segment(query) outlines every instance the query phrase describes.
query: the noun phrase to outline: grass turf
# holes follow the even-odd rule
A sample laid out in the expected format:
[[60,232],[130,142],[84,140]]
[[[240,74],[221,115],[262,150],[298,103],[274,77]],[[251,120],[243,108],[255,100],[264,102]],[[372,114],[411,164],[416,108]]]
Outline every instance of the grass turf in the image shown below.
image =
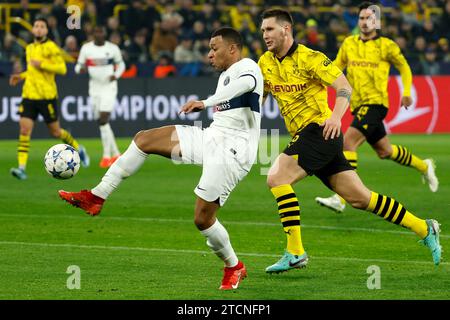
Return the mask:
[[[72,180],[62,181],[53,179],[44,172],[42,159],[46,151],[57,140],[32,140],[28,170],[29,180],[20,182],[10,176],[8,170],[16,164],[16,141],[0,141],[0,299],[450,299],[450,264],[444,260],[438,268],[434,266],[428,249],[417,243],[417,238],[412,232],[386,222],[372,214],[348,208],[343,214],[337,214],[317,205],[313,198],[332,194],[316,178],[310,177],[295,186],[301,207],[302,235],[310,260],[307,268],[277,275],[269,275],[264,272],[266,266],[278,260],[285,246],[285,236],[278,220],[276,206],[273,197],[265,185],[265,176],[260,174],[261,165],[255,165],[250,173],[232,193],[227,203],[219,212],[219,218],[227,228],[238,256],[246,263],[249,275],[236,292],[217,291],[222,275],[222,264],[208,249],[203,238],[192,222],[195,197],[193,191],[201,173],[201,167],[171,164],[167,159],[151,156],[138,174],[125,181],[107,202],[101,215],[93,218],[59,200],[56,191],[62,189],[74,191],[95,186],[105,171],[97,166],[101,155],[100,139],[81,140],[92,156],[91,168],[82,168]],[[445,248],[450,247],[450,181],[450,135],[391,135],[391,142],[406,146],[419,157],[434,157],[441,186],[437,193],[431,193],[426,185],[422,185],[419,172],[387,160],[381,162],[366,144],[359,151],[359,174],[368,187],[380,193],[392,196],[420,217],[437,219],[442,225],[441,245]],[[69,290],[65,284],[69,276],[66,272],[69,265],[78,265],[81,271],[81,290]],[[377,265],[381,271],[381,290],[369,290],[367,267]],[[130,139],[118,139],[121,150],[125,149]],[[287,141],[286,137],[281,140],[280,151]]]

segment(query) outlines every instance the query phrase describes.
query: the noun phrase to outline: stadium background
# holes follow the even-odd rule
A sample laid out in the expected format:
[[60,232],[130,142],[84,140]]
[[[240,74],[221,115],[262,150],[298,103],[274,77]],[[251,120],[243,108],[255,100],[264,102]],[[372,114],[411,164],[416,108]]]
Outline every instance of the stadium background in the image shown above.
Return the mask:
[[[69,74],[58,79],[63,126],[69,128],[74,135],[84,137],[97,136],[97,128],[87,122],[92,116],[88,107],[87,77],[74,75],[74,64],[82,44],[92,39],[93,26],[101,24],[107,27],[108,39],[120,46],[127,68],[119,84],[119,95],[112,123],[118,136],[132,136],[137,130],[175,122],[190,122],[173,114],[187,97],[203,98],[214,91],[214,82],[209,80],[218,75],[208,64],[207,57],[209,36],[214,29],[223,25],[230,25],[241,31],[245,40],[244,55],[256,60],[265,49],[259,32],[260,14],[264,8],[274,5],[289,6],[296,22],[295,37],[298,42],[324,52],[333,60],[343,39],[349,34],[357,33],[358,1],[343,0],[339,1],[194,1],[190,0],[170,1],[110,1],[106,0],[88,1],[33,1],[23,0],[18,3],[0,3],[0,84],[2,88],[0,106],[0,138],[16,138],[17,107],[20,101],[20,87],[12,88],[7,85],[7,76],[25,70],[24,47],[31,39],[29,31],[30,23],[37,16],[46,17],[50,24],[50,37],[64,50]],[[407,110],[399,110],[401,86],[396,68],[391,68],[392,77],[389,86],[391,110],[386,120],[389,130],[394,133],[417,133],[450,132],[449,110],[450,102],[446,91],[450,82],[450,53],[449,49],[450,29],[450,1],[439,0],[417,1],[403,0],[399,1],[382,1],[382,33],[398,42],[412,69],[414,77],[413,95],[414,105]],[[277,128],[285,134],[285,127],[274,102],[271,98],[265,105],[263,128],[272,129]],[[68,29],[67,22],[71,15],[66,8],[73,4],[80,8],[81,20],[80,29]],[[40,125],[34,132],[34,138],[46,138],[46,129]],[[194,115],[206,126],[211,118],[204,115]],[[344,130],[351,119],[348,112],[344,120]],[[334,93],[330,89],[330,105],[333,105]],[[192,82],[185,78],[196,78]]]
[[[175,111],[189,97],[203,97],[213,91],[217,75],[205,61],[209,35],[214,28],[224,25],[234,26],[243,33],[247,44],[245,55],[255,59],[265,50],[258,31],[260,11],[276,4],[291,9],[294,15],[297,41],[324,52],[333,59],[344,37],[357,31],[357,1],[108,1],[0,1],[0,204],[0,299],[122,299],[449,299],[449,263],[444,261],[438,268],[433,268],[428,252],[417,245],[415,236],[368,215],[363,215],[350,208],[341,217],[317,206],[312,199],[319,195],[327,195],[329,191],[313,178],[295,188],[301,193],[303,235],[311,257],[311,265],[307,270],[269,278],[262,272],[268,263],[277,258],[284,241],[271,194],[265,188],[265,176],[261,174],[263,165],[258,164],[238,187],[221,213],[237,251],[246,261],[252,273],[238,292],[227,295],[217,291],[220,263],[208,251],[191,221],[194,197],[192,192],[201,170],[191,166],[174,166],[163,158],[151,157],[139,174],[123,184],[121,191],[114,194],[99,219],[92,219],[58,201],[55,189],[77,190],[95,185],[104,172],[96,163],[102,154],[97,125],[92,121],[87,94],[87,77],[74,75],[73,65],[82,44],[91,38],[93,25],[107,25],[109,40],[120,46],[128,69],[119,82],[119,95],[112,122],[121,150],[125,149],[132,135],[140,129],[174,123],[202,120],[205,127],[212,116],[207,111],[182,120]],[[390,110],[386,123],[390,132],[409,134],[391,135],[391,142],[410,146],[415,153],[436,159],[441,186],[439,192],[432,194],[420,182],[417,174],[390,162],[381,162],[367,145],[359,149],[360,162],[359,173],[367,185],[397,198],[422,216],[437,218],[445,227],[448,223],[450,169],[448,153],[450,146],[450,104],[448,92],[450,85],[449,19],[450,1],[382,1],[382,32],[398,42],[414,73],[413,97],[415,106],[400,111],[401,82],[394,67],[389,84]],[[58,141],[50,140],[43,122],[34,129],[28,169],[30,177],[26,182],[13,180],[7,170],[16,163],[18,124],[17,107],[20,101],[21,88],[8,87],[8,75],[24,70],[24,46],[31,40],[29,23],[39,14],[47,17],[51,25],[50,36],[65,52],[69,74],[57,78],[62,123],[91,151],[93,164],[69,181],[57,181],[48,177],[41,166],[45,150]],[[274,101],[269,99],[263,109],[263,128],[286,131]],[[82,291],[66,289],[67,267],[73,264],[80,265],[82,272]],[[382,290],[368,290],[366,268],[374,264],[383,268]],[[81,30],[67,30],[67,5],[81,7]],[[445,247],[450,245],[448,227],[443,230],[441,242]],[[280,149],[287,143],[288,137],[280,138]],[[344,117],[344,128],[349,124],[349,112]],[[330,90],[330,106],[334,100],[334,92]]]

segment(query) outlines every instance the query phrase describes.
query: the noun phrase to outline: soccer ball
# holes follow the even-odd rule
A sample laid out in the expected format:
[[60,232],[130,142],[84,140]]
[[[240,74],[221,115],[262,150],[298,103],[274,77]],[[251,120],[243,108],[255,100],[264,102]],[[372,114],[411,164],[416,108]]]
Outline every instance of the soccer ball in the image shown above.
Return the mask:
[[45,168],[48,174],[57,179],[68,179],[73,177],[78,171],[80,167],[80,158],[78,153],[72,146],[65,144],[58,144],[51,147],[47,152],[45,156],[44,161]]

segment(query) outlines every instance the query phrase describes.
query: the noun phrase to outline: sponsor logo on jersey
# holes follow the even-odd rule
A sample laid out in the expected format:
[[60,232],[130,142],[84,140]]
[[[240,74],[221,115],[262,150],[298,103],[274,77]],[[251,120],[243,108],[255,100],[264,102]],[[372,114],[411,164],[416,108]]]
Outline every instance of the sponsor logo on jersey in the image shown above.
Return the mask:
[[286,93],[293,92],[302,91],[306,89],[307,88],[307,84],[306,83],[300,84],[278,84],[274,85],[270,82],[266,82],[265,87],[267,88],[272,92],[276,93],[281,92],[288,92]]
[[372,68],[377,68],[379,67],[379,63],[371,62],[372,61],[356,60],[351,60],[348,65],[351,66],[355,67]]

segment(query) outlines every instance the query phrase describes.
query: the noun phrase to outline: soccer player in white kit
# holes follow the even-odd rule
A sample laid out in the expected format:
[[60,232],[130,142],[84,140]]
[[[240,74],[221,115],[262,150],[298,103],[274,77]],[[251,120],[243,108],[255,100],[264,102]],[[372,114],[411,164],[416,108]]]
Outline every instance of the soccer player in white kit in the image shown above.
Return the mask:
[[106,35],[105,27],[99,26],[94,27],[94,40],[83,45],[74,71],[79,74],[87,71],[89,75],[89,94],[94,113],[94,118],[98,121],[103,149],[103,155],[100,163],[100,167],[105,168],[109,167],[121,155],[116,143],[114,134],[109,123],[110,116],[116,100],[118,88],[117,81],[125,70],[125,67],[119,47],[109,41],[105,41]]
[[150,154],[155,154],[170,158],[176,157],[185,163],[191,163],[202,165],[203,171],[199,182],[194,191],[197,196],[195,207],[195,224],[207,240],[207,244],[225,264],[224,275],[220,289],[225,290],[237,289],[240,282],[247,274],[245,266],[237,257],[231,244],[228,233],[216,217],[218,209],[223,206],[230,193],[247,174],[256,160],[261,120],[260,116],[263,94],[263,77],[257,64],[253,60],[241,57],[242,39],[238,31],[225,27],[217,30],[211,35],[210,44],[209,59],[213,67],[222,71],[215,94],[207,99],[200,101],[190,101],[183,105],[180,112],[188,113],[210,107],[216,108],[211,125],[205,129],[193,126],[179,125],[162,127],[138,132],[127,150],[110,168],[96,187],[89,191],[73,192],[59,191],[60,197],[64,200],[94,216],[100,213],[105,200],[118,186],[122,180],[137,172]]

